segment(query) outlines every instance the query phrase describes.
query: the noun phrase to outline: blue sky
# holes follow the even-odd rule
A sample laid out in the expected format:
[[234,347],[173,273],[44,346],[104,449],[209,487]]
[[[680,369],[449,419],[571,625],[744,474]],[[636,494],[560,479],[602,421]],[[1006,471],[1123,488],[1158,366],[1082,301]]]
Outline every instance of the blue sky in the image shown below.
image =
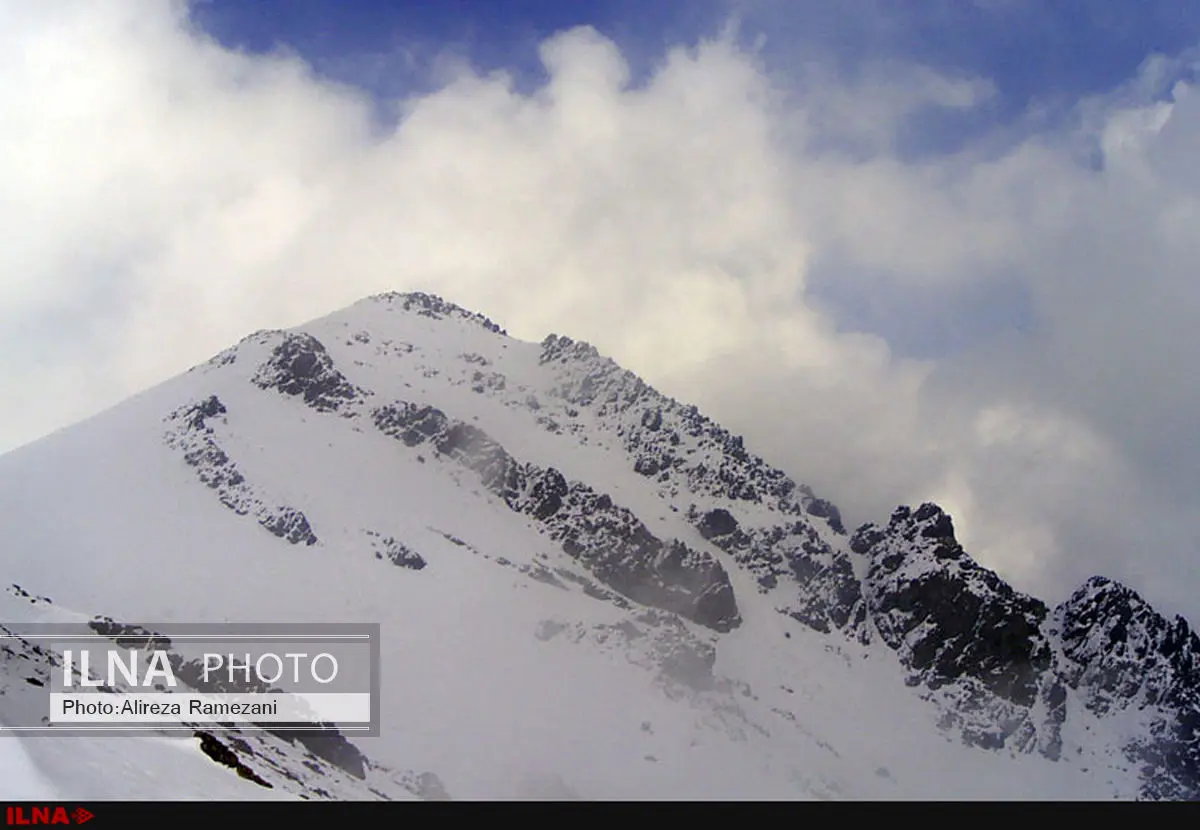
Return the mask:
[[[1013,119],[1033,101],[1066,101],[1109,89],[1128,78],[1150,52],[1175,53],[1200,41],[1200,4],[1170,0],[919,0],[903,3],[871,0],[469,0],[199,0],[193,18],[221,43],[262,53],[282,44],[297,51],[324,73],[389,94],[401,92],[420,75],[407,75],[396,51],[407,47],[424,59],[445,48],[466,56],[481,69],[509,69],[529,84],[541,79],[535,46],[548,35],[573,26],[589,24],[620,45],[637,71],[646,72],[666,44],[685,43],[716,31],[735,14],[748,42],[765,33],[767,59],[780,72],[805,60],[833,61],[850,76],[866,62],[887,58],[914,60],[937,69],[992,78],[1001,95],[995,118]],[[386,74],[354,73],[366,57],[392,58]]]

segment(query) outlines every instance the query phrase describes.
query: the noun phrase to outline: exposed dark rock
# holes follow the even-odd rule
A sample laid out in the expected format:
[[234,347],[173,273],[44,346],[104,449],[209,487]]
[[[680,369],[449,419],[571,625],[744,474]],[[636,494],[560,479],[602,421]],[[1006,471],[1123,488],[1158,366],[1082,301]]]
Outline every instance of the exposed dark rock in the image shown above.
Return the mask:
[[1135,707],[1156,712],[1149,734],[1131,740],[1125,752],[1143,764],[1144,796],[1153,799],[1200,800],[1200,640],[1183,618],[1166,619],[1130,588],[1103,577],[1092,577],[1053,613],[1065,659],[1064,672],[1066,681],[1081,694],[1088,709],[1101,716]]
[[88,622],[88,628],[100,635],[113,640],[115,644],[123,648],[167,651],[172,648],[171,640],[162,635],[139,626],[120,623],[107,616],[98,616]]
[[215,417],[228,415],[226,407],[215,395],[203,400],[180,407],[167,416],[166,422],[177,425],[168,430],[165,437],[167,445],[181,452],[185,463],[194,468],[200,481],[215,491],[222,504],[240,516],[254,515],[261,525],[276,536],[294,544],[314,545],[318,539],[303,512],[285,505],[271,505],[249,484],[237,465],[217,442],[215,428],[208,422]]
[[[268,733],[288,742],[301,744],[315,756],[327,761],[356,778],[365,778],[366,757],[339,732],[327,724],[311,723],[263,723],[258,725]],[[198,691],[214,694],[261,694],[281,692],[254,678],[215,675],[206,679],[203,664],[198,660],[187,661],[173,652],[168,658],[177,679]],[[326,726],[325,731],[311,731],[311,726]],[[302,730],[295,727],[309,727]]]
[[270,358],[256,372],[253,381],[259,388],[276,390],[286,395],[301,396],[307,405],[319,411],[327,412],[338,411],[348,402],[356,400],[361,392],[338,371],[323,344],[311,335],[303,333],[284,333],[282,341],[274,350]]
[[302,542],[307,545],[314,545],[318,540],[303,513],[292,508],[283,507],[260,517],[258,522],[276,536],[284,539],[293,544],[298,544]]
[[417,570],[425,568],[427,564],[423,557],[391,537],[383,538],[378,544],[376,556],[382,559],[386,559],[396,566]]
[[697,527],[701,535],[707,540],[720,536],[727,536],[737,531],[739,527],[735,518],[725,509],[718,508],[706,512]]
[[241,761],[237,754],[211,734],[207,732],[197,731],[194,736],[199,739],[201,750],[214,761],[235,770],[239,776],[267,788],[273,788],[273,785],[263,779]]
[[[1067,687],[1072,688],[1092,716],[1104,718],[1135,707],[1147,727],[1124,744],[1123,754],[1140,768],[1143,798],[1200,800],[1200,640],[1183,619],[1167,620],[1127,587],[1099,576],[1091,579],[1050,615],[1042,602],[1015,591],[997,575],[975,563],[956,542],[951,518],[935,505],[925,503],[916,509],[898,507],[886,529],[866,524],[850,540],[853,551],[872,557],[866,585],[872,619],[884,642],[895,648],[918,682],[939,691],[945,726],[961,729],[964,741],[985,748],[1011,747],[1019,751],[1037,750],[1054,761],[1063,757],[1063,726],[1072,717]],[[1035,705],[1045,714],[1040,723],[1033,718]]]
[[538,521],[548,521],[562,508],[565,498],[571,490],[563,475],[551,467],[539,473],[529,477],[528,484],[527,509]]
[[663,469],[661,462],[655,458],[642,456],[635,461],[634,467],[634,471],[644,476],[653,476],[658,473]]
[[405,403],[385,406],[374,411],[373,418],[376,427],[382,432],[400,440],[408,446],[413,447],[445,432],[448,428],[449,421],[441,411],[431,406],[420,406]]
[[955,534],[951,517],[938,509],[936,505],[924,504],[917,512],[914,517],[917,522],[928,522],[921,532],[922,537],[940,540],[944,539],[949,540],[953,545],[955,538]]
[[440,454],[451,458],[479,475],[484,487],[502,498],[511,505],[519,498],[529,470],[523,468],[496,442],[480,429],[461,422],[448,423],[446,430],[436,439],[435,447]]
[[861,596],[861,587],[848,557],[830,547],[808,523],[799,520],[768,528],[745,530],[739,527],[730,513],[722,509],[715,509],[702,514],[693,508],[687,514],[702,535],[726,552],[756,577],[762,592],[781,589],[779,611],[822,633],[841,630],[849,636],[861,639],[865,634],[865,610]]
[[1061,759],[1063,746],[1061,730],[1067,718],[1067,692],[1065,686],[1056,676],[1044,683],[1042,691],[1042,700],[1048,716],[1043,731],[1041,753],[1050,760],[1057,761]]
[[547,531],[571,557],[578,559],[604,583],[636,602],[673,612],[718,631],[728,631],[740,624],[734,593],[726,572],[712,557],[694,550],[676,540],[666,543],[656,537],[629,511],[613,504],[584,485],[576,483],[571,485],[565,499],[565,507],[547,521]]
[[858,528],[850,539],[849,546],[853,552],[865,555],[886,537],[886,531],[871,522]]
[[919,673],[928,686],[935,688],[963,676],[975,678],[997,697],[1023,707],[1030,707],[1036,699],[1041,674],[1051,666],[1051,650],[1040,628],[1048,613],[1042,601],[1017,592],[993,572],[982,567],[966,556],[956,542],[947,516],[935,505],[925,504],[914,513],[905,507],[895,512],[884,537],[868,547],[872,558],[867,580],[868,605],[883,642],[899,652],[902,662]]
[[506,336],[505,330],[482,314],[469,311],[436,295],[420,292],[387,292],[370,297],[369,301],[394,305],[406,311],[411,311],[428,318],[438,320],[448,318],[455,318],[471,322],[493,333]]
[[814,498],[806,502],[805,506],[809,515],[826,519],[829,525],[836,533],[844,535],[846,532],[838,508],[826,499]]
[[225,414],[227,410],[221,401],[213,394],[190,409],[187,423],[194,429],[203,430],[207,428],[206,419]]
[[[866,635],[858,581],[846,556],[830,547],[803,517],[823,519],[835,534],[845,534],[838,508],[747,451],[743,440],[701,414],[695,406],[684,406],[666,397],[586,343],[551,334],[542,343],[541,362],[557,381],[551,393],[572,407],[589,408],[596,417],[599,428],[613,431],[622,441],[636,473],[659,482],[665,495],[685,490],[695,495],[727,500],[730,504],[712,506],[721,512],[710,517],[689,513],[700,534],[733,556],[754,574],[763,591],[779,589],[785,598],[778,609],[821,631],[840,629],[859,640]],[[765,504],[790,522],[777,528],[748,531],[729,527],[737,521],[739,503]]]
[[577,482],[569,482],[557,471],[517,461],[480,428],[451,419],[433,407],[399,403],[377,409],[372,418],[379,430],[412,446],[430,442],[441,456],[477,473],[487,490],[502,499],[512,510],[535,518],[550,537],[561,544],[567,554],[579,560],[604,583],[635,602],[672,611],[718,631],[727,631],[741,623],[728,574],[712,557],[677,542],[665,543],[656,537],[628,510],[614,504],[611,498]]
[[937,505],[926,503],[914,510],[903,506],[895,509],[887,528],[864,524],[850,539],[851,550],[870,559],[864,590],[871,622],[885,644],[896,650],[902,664],[911,670],[910,684],[928,688],[941,711],[941,727],[958,731],[965,744],[991,750],[1004,749],[1019,753],[1036,752],[1054,760],[1062,755],[1062,727],[1068,715],[1066,694],[1058,679],[1055,653],[1047,633],[1048,611],[1042,602],[1016,591],[995,573],[975,563],[955,539],[952,521]]
[[[830,533],[846,534],[838,508],[747,451],[744,442],[690,407],[665,397],[585,343],[552,335],[542,343],[541,363],[554,385],[508,392],[506,405],[539,409],[537,424],[552,432],[586,439],[615,434],[633,468],[678,513],[692,496],[705,507],[687,514],[700,535],[751,573],[779,611],[819,631],[882,640],[910,671],[909,683],[943,710],[942,723],[974,747],[1064,757],[1064,726],[1072,717],[1108,718],[1135,708],[1147,728],[1124,748],[1141,767],[1146,798],[1200,798],[1200,641],[1182,619],[1166,620],[1129,589],[1099,577],[1090,581],[1053,613],[974,561],[956,541],[953,519],[933,503],[898,508],[885,527],[864,524],[846,542],[855,556],[865,557],[866,579],[855,577],[856,561]],[[632,513],[583,483],[569,480],[558,471],[520,462],[480,428],[453,420],[435,408],[398,404],[374,411],[378,428],[413,447],[428,443],[441,457],[477,474],[488,493],[532,520],[602,583],[638,603],[669,610],[724,632],[741,621],[728,578],[718,560],[677,540],[659,539]],[[214,395],[182,415],[186,460],[232,510],[252,514],[280,537],[304,540],[299,510],[265,507],[215,438],[225,407]],[[286,337],[268,364],[274,373],[268,382],[286,394],[301,395],[318,409],[336,409],[357,396],[320,347]],[[460,318],[502,335],[496,324],[430,294],[386,294],[376,299],[431,319]],[[455,366],[455,380],[482,394],[505,392],[504,376]],[[682,677],[706,677],[706,651],[683,652],[672,671]],[[590,581],[576,577],[588,595],[626,602]],[[464,353],[462,360],[487,370],[488,358]],[[397,557],[403,565],[410,550],[396,542]],[[543,568],[542,577],[566,588]],[[410,568],[425,562],[413,553]]]

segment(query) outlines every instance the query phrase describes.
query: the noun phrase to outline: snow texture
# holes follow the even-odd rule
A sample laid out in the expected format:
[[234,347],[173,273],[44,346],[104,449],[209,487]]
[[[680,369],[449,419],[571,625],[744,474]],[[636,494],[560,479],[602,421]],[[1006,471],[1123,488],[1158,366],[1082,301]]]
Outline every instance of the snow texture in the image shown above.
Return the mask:
[[[3,621],[90,619],[117,635],[122,625],[228,621],[377,622],[382,626],[382,738],[336,739],[322,746],[264,733],[168,738],[45,738],[0,740],[5,785],[11,798],[446,799],[1194,799],[1200,796],[1200,643],[1184,620],[1165,620],[1127,587],[1097,577],[1057,609],[1016,591],[970,557],[955,540],[952,519],[934,504],[898,508],[887,523],[846,532],[838,508],[754,453],[695,408],[666,397],[586,344],[553,334],[539,344],[514,340],[488,318],[427,294],[385,294],[290,331],[258,332],[192,370],[81,424],[0,457],[0,526],[4,527]],[[30,682],[53,658],[11,639],[0,664],[0,722],[26,722],[35,699]]]

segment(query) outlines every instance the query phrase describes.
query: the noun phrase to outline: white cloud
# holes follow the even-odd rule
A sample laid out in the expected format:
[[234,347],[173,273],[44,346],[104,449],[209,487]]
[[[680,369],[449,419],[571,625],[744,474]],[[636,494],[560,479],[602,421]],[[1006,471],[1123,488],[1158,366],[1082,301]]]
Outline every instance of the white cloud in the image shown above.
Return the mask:
[[[1058,598],[1093,570],[1128,579],[1152,597],[1200,617],[1189,561],[1199,535],[1191,517],[1200,452],[1191,434],[1200,417],[1195,263],[1200,252],[1200,188],[1190,156],[1200,131],[1200,98],[1183,82],[1164,103],[1147,98],[1147,77],[1164,78],[1160,61],[1114,97],[1080,103],[1082,138],[1102,146],[1107,165],[1099,171],[1077,164],[1079,135],[1033,135],[999,157],[975,152],[906,164],[890,149],[901,121],[926,107],[971,108],[996,94],[987,79],[947,78],[913,65],[880,66],[849,83],[815,68],[790,88],[728,39],[672,51],[652,78],[634,88],[620,51],[588,29],[563,33],[542,45],[549,85],[523,96],[506,75],[478,76],[460,63],[436,92],[406,101],[399,127],[379,133],[366,94],[319,79],[293,56],[252,57],[228,52],[189,27],[185,7],[126,2],[7,4],[0,9],[0,276],[0,386],[20,391],[22,404],[0,414],[0,448],[30,440],[199,362],[254,329],[298,324],[380,290],[427,289],[489,314],[518,335],[538,340],[551,330],[589,340],[671,394],[692,399],[748,436],[749,445],[834,497],[853,520],[883,519],[896,502],[945,497],[970,548],[1022,586]],[[885,274],[905,290],[938,293],[969,281],[1016,279],[1031,295],[1038,329],[931,362],[902,360],[880,338],[846,332],[805,293],[818,268]]]

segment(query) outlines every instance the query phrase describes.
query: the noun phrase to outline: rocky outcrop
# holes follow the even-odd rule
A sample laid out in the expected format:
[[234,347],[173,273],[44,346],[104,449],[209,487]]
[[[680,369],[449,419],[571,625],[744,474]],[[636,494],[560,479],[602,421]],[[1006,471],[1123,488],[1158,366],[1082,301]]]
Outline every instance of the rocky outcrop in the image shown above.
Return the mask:
[[415,570],[423,570],[427,565],[426,560],[419,554],[390,536],[382,537],[379,533],[367,530],[366,535],[371,538],[371,545],[374,550],[376,559],[387,561],[399,567]]
[[269,359],[258,368],[252,380],[258,388],[275,390],[283,394],[302,398],[307,405],[321,412],[336,412],[344,408],[347,403],[358,400],[364,392],[351,384],[335,366],[324,345],[313,336],[303,333],[281,333],[282,340],[273,351]]
[[448,318],[463,320],[479,326],[488,331],[503,336],[508,336],[506,331],[484,315],[469,311],[436,295],[420,292],[386,292],[367,298],[371,302],[394,305],[405,311],[409,311],[434,320],[442,320]]
[[865,612],[860,585],[848,555],[831,548],[809,523],[799,520],[771,527],[743,529],[729,511],[722,508],[701,512],[693,508],[687,515],[705,539],[731,555],[739,564],[756,577],[761,593],[768,593],[785,584],[788,589],[777,592],[781,612],[822,633],[842,630],[855,637],[864,623]]
[[276,536],[292,544],[314,545],[319,540],[305,515],[299,510],[285,505],[271,504],[250,485],[236,464],[217,442],[215,430],[208,421],[218,419],[224,421],[227,411],[225,405],[214,395],[176,409],[165,419],[171,426],[165,437],[167,445],[182,453],[184,462],[194,468],[200,481],[215,491],[222,504],[239,515],[254,517],[260,525]]
[[965,742],[985,748],[1030,752],[1039,749],[1052,757],[1060,747],[1061,693],[1052,672],[1054,653],[1042,627],[1049,611],[1041,601],[1016,591],[996,574],[970,559],[956,540],[951,518],[937,505],[926,503],[915,509],[898,507],[885,529],[869,524],[858,529],[850,540],[851,550],[869,558],[864,592],[871,628],[911,672],[910,683],[930,689],[942,709],[942,726],[959,732]]
[[802,503],[807,513],[812,516],[825,519],[832,530],[838,535],[847,535],[839,509],[831,502],[825,499],[817,497],[809,486],[801,484],[797,489],[800,494]]
[[[864,618],[860,587],[848,555],[834,548],[813,525],[824,521],[834,536],[846,534],[837,507],[746,450],[743,440],[704,416],[695,408],[666,397],[586,343],[551,334],[542,343],[540,362],[555,378],[550,393],[575,408],[590,410],[600,427],[610,429],[620,438],[635,472],[655,482],[665,499],[703,497],[722,506],[702,509],[695,504],[685,504],[687,515],[702,537],[730,555],[755,577],[762,592],[778,594],[778,610],[823,633],[839,629],[857,637]],[[767,527],[740,527],[734,517],[746,503],[766,507],[786,520]]]
[[974,678],[997,697],[1028,708],[1036,699],[1041,674],[1051,666],[1051,649],[1041,629],[1049,609],[1040,601],[1015,591],[995,573],[975,563],[956,541],[950,517],[934,504],[923,504],[914,511],[904,506],[895,511],[883,537],[868,546],[863,540],[874,533],[870,526],[857,531],[853,545],[871,558],[865,586],[869,612],[882,641],[899,652],[903,662],[920,675],[922,682],[933,689],[964,676]]
[[642,379],[602,355],[591,344],[552,334],[543,341],[539,362],[553,374],[552,394],[575,407],[591,409],[602,425],[609,425],[623,441],[634,470],[665,485],[686,488],[694,494],[757,504],[767,504],[786,515],[800,517],[808,515],[827,521],[836,534],[845,535],[839,512],[830,502],[816,497],[808,486],[795,484],[787,475],[746,450],[742,437],[731,433],[690,405],[683,405],[646,384]]
[[274,786],[263,779],[241,760],[237,753],[210,733],[202,731],[196,731],[195,736],[199,741],[201,751],[210,758],[218,763],[231,768],[241,777],[266,788],[270,788]]
[[550,538],[560,543],[565,552],[589,569],[599,580],[635,602],[675,613],[718,631],[729,631],[741,622],[728,574],[714,558],[677,540],[665,541],[655,537],[633,513],[582,482],[569,482],[556,470],[518,461],[481,429],[452,419],[434,407],[401,402],[377,409],[372,416],[378,429],[412,447],[428,443],[443,457],[477,474],[487,490],[504,501],[510,509],[533,518]]
[[922,504],[918,509],[899,507],[886,527],[865,524],[851,539],[851,549],[869,559],[864,591],[871,627],[912,673],[911,683],[926,688],[942,712],[941,726],[959,731],[966,742],[990,749],[1037,752],[1056,761],[1064,755],[1063,726],[1073,719],[1104,722],[1135,712],[1142,726],[1117,749],[1141,777],[1143,798],[1200,800],[1200,640],[1182,618],[1166,619],[1130,589],[1104,577],[1093,577],[1051,613],[1041,601],[1018,592],[996,574],[973,561],[956,541],[951,518],[935,504]]
[[140,626],[121,623],[108,616],[97,616],[87,622],[88,628],[99,635],[110,639],[121,648],[170,651],[173,645],[169,638]]
[[1147,732],[1130,740],[1124,751],[1142,766],[1145,797],[1175,800],[1200,800],[1200,639],[1183,618],[1166,619],[1130,588],[1103,577],[1093,577],[1053,612],[1053,626],[1061,645],[1064,680],[1077,692],[1090,712],[1103,717],[1134,710],[1150,722]]

